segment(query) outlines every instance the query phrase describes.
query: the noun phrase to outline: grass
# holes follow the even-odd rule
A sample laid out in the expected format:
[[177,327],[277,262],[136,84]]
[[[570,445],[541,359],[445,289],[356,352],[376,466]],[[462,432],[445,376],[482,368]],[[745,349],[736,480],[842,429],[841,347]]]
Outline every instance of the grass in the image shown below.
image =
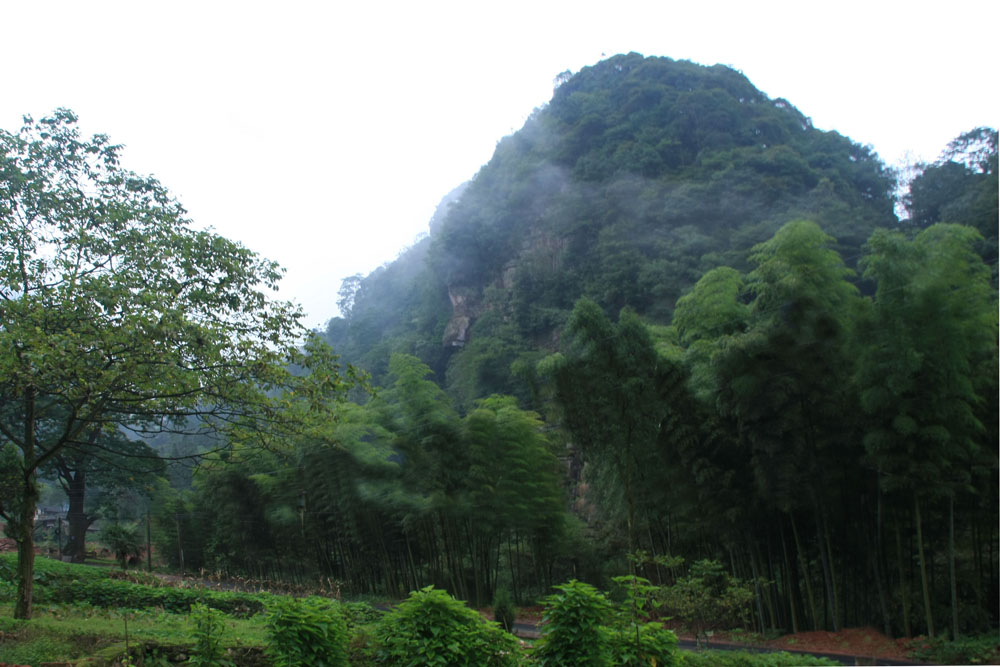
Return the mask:
[[[87,603],[59,604],[46,602],[46,592],[78,582],[91,583],[121,581],[123,586],[161,588],[165,585],[160,579],[142,572],[123,573],[119,570],[76,565],[41,557],[36,559],[36,602],[31,622],[13,619],[13,604],[16,588],[12,582],[16,571],[16,555],[0,555],[0,663],[36,665],[44,661],[74,661],[94,656],[93,665],[109,664],[125,653],[127,622],[129,646],[172,647],[164,650],[189,650],[195,643],[193,624],[188,614],[167,612],[159,608],[135,610],[95,606]],[[251,647],[260,652],[265,644],[265,618],[258,614],[245,618],[225,617],[223,640],[225,646],[235,649]]]
[[[194,644],[193,625],[187,615],[170,613],[155,609],[131,612],[93,607],[88,605],[45,605],[37,607],[30,622],[12,619],[13,605],[0,605],[0,663],[35,664],[41,661],[74,660],[108,652],[119,655],[124,653],[126,620],[128,627],[128,641],[133,647],[142,644],[188,648]],[[230,648],[263,647],[266,643],[264,617],[258,616],[242,619],[226,617],[223,638],[223,644]]]

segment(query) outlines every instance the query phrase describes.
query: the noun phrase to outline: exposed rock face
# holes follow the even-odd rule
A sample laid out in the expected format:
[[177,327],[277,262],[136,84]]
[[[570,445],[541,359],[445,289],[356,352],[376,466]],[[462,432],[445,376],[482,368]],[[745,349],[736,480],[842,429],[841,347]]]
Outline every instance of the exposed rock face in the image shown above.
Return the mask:
[[[524,240],[520,254],[503,266],[491,285],[501,290],[513,290],[519,274],[542,275],[559,271],[562,263],[562,258],[566,245],[566,240],[541,233],[537,233]],[[462,347],[469,341],[469,330],[476,318],[484,312],[496,306],[484,298],[482,288],[466,286],[449,286],[448,293],[453,311],[443,337],[443,344],[447,347]]]
[[446,328],[443,338],[443,344],[447,347],[463,347],[468,339],[468,331],[473,321],[478,314],[478,301],[475,297],[477,291],[473,288],[450,286],[447,291],[453,310],[452,316]]

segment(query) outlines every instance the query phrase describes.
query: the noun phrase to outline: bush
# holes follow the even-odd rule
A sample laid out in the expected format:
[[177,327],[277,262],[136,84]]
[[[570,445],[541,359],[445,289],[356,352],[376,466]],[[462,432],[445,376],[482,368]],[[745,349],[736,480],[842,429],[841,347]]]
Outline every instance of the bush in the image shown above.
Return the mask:
[[497,624],[486,621],[475,612],[443,591],[429,587],[415,591],[393,611],[383,617],[376,629],[377,656],[379,661],[390,665],[409,666],[514,666],[518,664],[520,650],[517,640],[500,629]]
[[233,616],[251,616],[263,611],[268,595],[225,592],[212,592],[196,589],[161,587],[153,587],[105,578],[100,579],[61,581],[35,590],[37,602],[88,603],[98,607],[131,609],[160,608],[173,613],[188,613],[193,605],[200,603]]
[[137,527],[133,524],[121,524],[115,523],[106,525],[100,532],[99,540],[114,553],[122,569],[125,569],[129,558],[138,558],[141,551],[141,542]]
[[543,616],[542,636],[536,647],[534,654],[541,664],[554,666],[573,665],[583,667],[611,665],[611,633],[602,624],[612,615],[613,607],[606,597],[591,585],[574,580],[554,588],[558,591],[545,599],[546,610]]
[[830,659],[800,654],[792,654],[785,652],[756,653],[744,651],[711,651],[687,652],[682,652],[682,664],[686,667],[796,667],[800,665],[825,666],[833,666],[841,664]]
[[311,597],[302,599],[289,598],[285,599],[277,598],[270,608],[268,619],[269,644],[268,653],[272,658],[275,667],[299,667],[305,665],[324,667],[348,666],[347,642],[348,636],[345,619],[338,603],[325,598]]
[[[109,570],[84,565],[67,563],[37,555],[35,560],[34,579],[37,585],[44,586],[60,582],[66,582],[74,580],[93,580],[106,579],[113,574],[118,574]],[[16,584],[17,570],[17,553],[9,553],[0,555],[0,579]]]
[[995,634],[991,634],[978,637],[960,638],[954,642],[939,638],[911,641],[909,655],[916,660],[929,662],[935,664],[995,664],[1000,658],[1000,642]]
[[498,588],[495,594],[493,604],[494,619],[507,633],[512,633],[516,617],[516,608],[509,592],[504,588]]
[[749,606],[753,599],[750,583],[730,577],[719,562],[711,560],[700,560],[692,564],[688,575],[678,580],[675,585],[661,589],[660,594],[664,609],[668,614],[684,623],[695,635],[697,641],[704,639],[708,630],[725,629],[746,625]]
[[660,589],[644,578],[633,575],[612,578],[614,582],[620,586],[624,595],[624,602],[620,605],[617,615],[617,620],[611,635],[611,642],[614,664],[624,666],[673,665],[675,661],[675,652],[677,645],[677,636],[657,622],[646,622],[657,606],[656,594]]
[[208,667],[229,667],[233,665],[232,661],[225,659],[225,652],[222,645],[222,634],[224,629],[223,614],[217,610],[209,608],[201,604],[197,604],[192,607],[192,619],[195,626],[193,634],[196,640],[194,654],[190,659],[189,664]]
[[658,623],[648,623],[615,628],[610,635],[613,663],[617,666],[646,666],[653,665],[667,667],[676,664],[676,652],[678,641],[675,634]]
[[366,602],[360,601],[358,602],[346,602],[341,604],[341,609],[345,617],[346,624],[349,630],[353,629],[359,626],[370,625],[376,623],[385,613]]

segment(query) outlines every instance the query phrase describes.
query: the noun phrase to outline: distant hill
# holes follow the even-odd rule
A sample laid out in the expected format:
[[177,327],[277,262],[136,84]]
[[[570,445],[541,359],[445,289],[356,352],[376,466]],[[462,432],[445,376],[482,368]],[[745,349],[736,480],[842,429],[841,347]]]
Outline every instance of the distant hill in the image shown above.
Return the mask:
[[462,405],[494,392],[511,393],[530,403],[533,361],[557,346],[559,331],[575,301],[586,294],[612,314],[628,305],[652,322],[668,322],[677,299],[707,270],[722,264],[745,269],[747,251],[791,219],[810,218],[838,240],[840,252],[850,264],[874,228],[894,223],[893,178],[874,152],[833,131],[820,131],[787,100],[768,98],[735,69],[632,54],[614,56],[561,81],[549,104],[535,112],[518,132],[501,140],[490,162],[469,182],[444,198],[431,226],[431,234],[391,262],[348,287],[350,311],[330,322],[325,335],[343,357],[382,377],[391,351],[406,351],[423,359]]

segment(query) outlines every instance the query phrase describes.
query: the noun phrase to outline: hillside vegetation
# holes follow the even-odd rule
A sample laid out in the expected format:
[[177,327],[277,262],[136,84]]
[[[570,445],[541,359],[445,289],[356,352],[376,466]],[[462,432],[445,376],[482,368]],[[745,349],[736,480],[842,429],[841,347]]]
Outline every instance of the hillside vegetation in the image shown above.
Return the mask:
[[[207,234],[182,244],[187,223],[172,206],[160,233],[177,241],[173,263],[117,236],[118,211],[95,196],[92,211],[110,211],[105,240],[86,231],[98,223],[67,194],[38,225],[65,235],[4,248],[11,258],[60,243],[57,266],[37,256],[37,300],[10,297],[0,312],[0,361],[13,371],[0,386],[0,510],[21,546],[10,586],[19,619],[31,616],[31,543],[39,478],[73,491],[70,557],[83,558],[88,523],[103,516],[122,563],[139,555],[143,520],[164,566],[246,580],[322,587],[335,595],[419,599],[462,635],[476,619],[440,590],[509,621],[516,607],[544,600],[590,626],[593,656],[628,650],[637,662],[674,649],[657,617],[670,616],[696,636],[733,627],[760,635],[873,626],[890,637],[929,635],[928,650],[996,628],[1000,619],[998,468],[997,131],[979,127],[961,135],[905,184],[870,150],[835,132],[819,130],[788,101],[768,98],[733,68],[627,54],[560,76],[552,100],[498,146],[476,177],[444,197],[425,238],[370,275],[346,278],[339,292],[340,316],[296,348],[301,312],[256,293],[262,278],[249,269],[226,298],[235,266],[257,267],[273,283],[279,270],[241,247]],[[60,118],[31,144],[4,133],[13,183],[34,183],[33,160],[67,147],[87,153],[64,110]],[[145,221],[171,198],[162,186],[119,173],[116,147],[109,147],[107,191],[130,203],[145,188],[128,220]],[[466,648],[506,659],[508,640],[490,629]],[[578,642],[550,638],[532,655],[556,665]],[[402,657],[404,633],[382,624],[372,645]],[[130,260],[165,285],[158,307],[128,269]],[[78,589],[106,600],[145,592],[100,583]],[[31,213],[46,181],[8,197]],[[11,263],[4,286],[14,296],[25,273]],[[96,261],[82,287],[76,280],[77,257]],[[136,465],[152,448],[175,465]],[[191,606],[187,593],[168,593],[162,605]],[[417,624],[428,616],[419,605],[401,615]],[[88,322],[89,339],[62,323]],[[31,307],[32,327],[14,309]]]

